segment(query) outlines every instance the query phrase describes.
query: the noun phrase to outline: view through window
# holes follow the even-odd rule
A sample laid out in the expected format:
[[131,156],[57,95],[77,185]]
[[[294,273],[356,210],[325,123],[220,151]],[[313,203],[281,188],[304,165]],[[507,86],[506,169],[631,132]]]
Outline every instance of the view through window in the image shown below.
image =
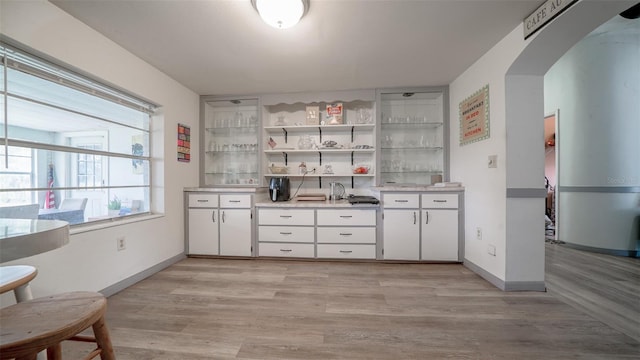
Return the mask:
[[[23,217],[64,220],[76,224],[115,218],[148,212],[150,208],[150,125],[156,106],[7,44],[0,42],[0,218]],[[37,203],[38,213],[26,212],[25,208],[34,208]]]

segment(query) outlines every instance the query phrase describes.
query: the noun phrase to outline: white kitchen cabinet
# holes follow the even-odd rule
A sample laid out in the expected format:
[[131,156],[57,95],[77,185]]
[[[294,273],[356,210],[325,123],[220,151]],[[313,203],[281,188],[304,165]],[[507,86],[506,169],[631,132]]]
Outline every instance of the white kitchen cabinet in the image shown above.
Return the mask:
[[458,261],[458,209],[430,209],[428,210],[422,210],[422,226],[421,239],[422,243],[421,252],[421,259],[435,261]]
[[259,255],[266,257],[281,257],[304,258],[314,258],[314,243],[273,243],[261,242],[259,246]]
[[189,210],[188,208],[188,253],[191,255],[219,255],[219,225],[218,194],[191,194],[188,197]]
[[194,255],[218,255],[219,251],[218,246],[218,225],[219,227],[218,213],[218,209],[189,209],[189,254]]
[[268,209],[260,208],[258,211],[258,256],[276,257],[315,258],[315,210],[310,209],[284,208],[274,208]]
[[227,256],[252,256],[252,240],[251,242],[252,226],[251,209],[220,209],[220,255]]
[[459,199],[458,194],[421,194],[421,201],[422,214],[421,221],[421,259],[425,261],[458,261],[459,239]]
[[419,194],[411,193],[383,193],[382,197],[383,217],[383,258],[389,260],[419,260],[420,252],[420,212],[419,203],[420,199]]
[[220,194],[220,255],[227,256],[251,256],[253,251],[252,246],[252,229],[253,225],[252,212],[252,204],[251,195],[247,194]]
[[386,260],[419,260],[420,252],[420,226],[419,222],[420,214],[420,209],[384,209],[383,218],[383,258]]
[[372,209],[317,209],[317,257],[322,258],[345,259],[376,259],[376,210]]
[[195,255],[252,256],[253,234],[252,203],[252,195],[235,193],[224,194],[204,192],[188,193],[187,229],[188,255]]

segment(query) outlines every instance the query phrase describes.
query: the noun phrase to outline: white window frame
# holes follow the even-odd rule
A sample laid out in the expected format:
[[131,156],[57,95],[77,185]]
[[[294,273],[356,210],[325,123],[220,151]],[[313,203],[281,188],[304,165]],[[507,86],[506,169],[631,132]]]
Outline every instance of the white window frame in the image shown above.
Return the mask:
[[[102,157],[107,165],[114,160],[138,160],[148,164],[141,184],[137,182],[129,184],[110,185],[108,178],[105,185],[104,170],[102,178],[103,183],[80,188],[78,183],[73,186],[55,186],[54,190],[70,193],[75,190],[85,190],[89,189],[104,190],[109,194],[113,191],[130,189],[146,188],[144,201],[146,210],[136,214],[148,214],[152,208],[152,185],[151,140],[152,120],[158,106],[96,81],[86,76],[22,50],[17,46],[0,41],[0,60],[3,71],[4,84],[0,84],[0,94],[3,98],[0,120],[5,128],[0,134],[0,145],[6,149],[2,167],[8,167],[8,158],[7,149],[11,146],[30,148],[32,155],[31,189],[0,189],[0,192],[23,191],[30,191],[32,200],[37,202],[38,194],[51,189],[37,185],[37,167],[34,158],[38,150],[68,153],[64,170],[69,172],[78,165],[71,165],[69,159],[76,158],[72,154],[83,154]],[[9,138],[9,129],[11,119],[8,118],[9,99],[13,98],[73,114],[91,118],[109,125],[124,127],[143,134],[148,147],[147,155],[142,156],[112,151],[108,149],[96,150],[70,146],[70,144],[51,144],[21,139]],[[47,102],[12,93],[8,85],[8,69],[18,70],[29,75],[55,83],[135,110],[148,116],[145,127],[138,127],[104,117],[98,116]],[[76,183],[78,174],[66,174],[67,178],[76,177]],[[60,132],[59,135],[68,136],[73,134]],[[78,132],[77,136],[86,136],[86,133]]]

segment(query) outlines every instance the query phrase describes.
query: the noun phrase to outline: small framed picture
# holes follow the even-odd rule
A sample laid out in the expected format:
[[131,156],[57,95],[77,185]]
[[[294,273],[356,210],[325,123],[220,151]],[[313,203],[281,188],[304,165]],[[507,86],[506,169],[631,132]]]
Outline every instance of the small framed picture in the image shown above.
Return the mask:
[[320,114],[319,110],[319,106],[307,106],[306,109],[306,125],[318,125],[319,123]]
[[343,124],[343,103],[336,103],[334,104],[327,104],[326,109],[327,116],[326,125],[336,125]]

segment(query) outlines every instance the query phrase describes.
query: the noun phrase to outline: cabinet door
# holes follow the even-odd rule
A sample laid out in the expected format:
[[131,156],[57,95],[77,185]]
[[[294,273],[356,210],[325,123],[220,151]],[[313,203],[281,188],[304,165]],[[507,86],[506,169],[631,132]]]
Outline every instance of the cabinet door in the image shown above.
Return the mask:
[[381,183],[401,183],[424,184],[440,181],[446,172],[444,162],[446,130],[445,118],[444,95],[440,88],[432,91],[412,92],[381,91],[380,96],[381,123],[380,142],[380,165]]
[[418,260],[420,255],[419,246],[419,219],[420,215],[419,210],[384,210],[383,227],[383,239],[384,243],[383,254],[384,259],[399,260]]
[[188,253],[194,255],[218,255],[218,247],[219,239],[218,230],[219,222],[218,215],[219,217],[218,209],[189,209],[188,228],[188,245],[189,243]]
[[235,256],[252,256],[251,234],[252,222],[250,209],[220,209],[220,255]]
[[422,260],[453,261],[458,261],[458,210],[423,210],[422,215]]
[[257,186],[260,182],[259,169],[258,165],[259,159],[258,145],[259,129],[258,99],[226,99],[211,97],[206,97],[201,100],[201,107],[204,112],[202,118],[203,140],[201,144],[203,156],[203,177],[201,183],[208,185],[217,185],[224,184]]

